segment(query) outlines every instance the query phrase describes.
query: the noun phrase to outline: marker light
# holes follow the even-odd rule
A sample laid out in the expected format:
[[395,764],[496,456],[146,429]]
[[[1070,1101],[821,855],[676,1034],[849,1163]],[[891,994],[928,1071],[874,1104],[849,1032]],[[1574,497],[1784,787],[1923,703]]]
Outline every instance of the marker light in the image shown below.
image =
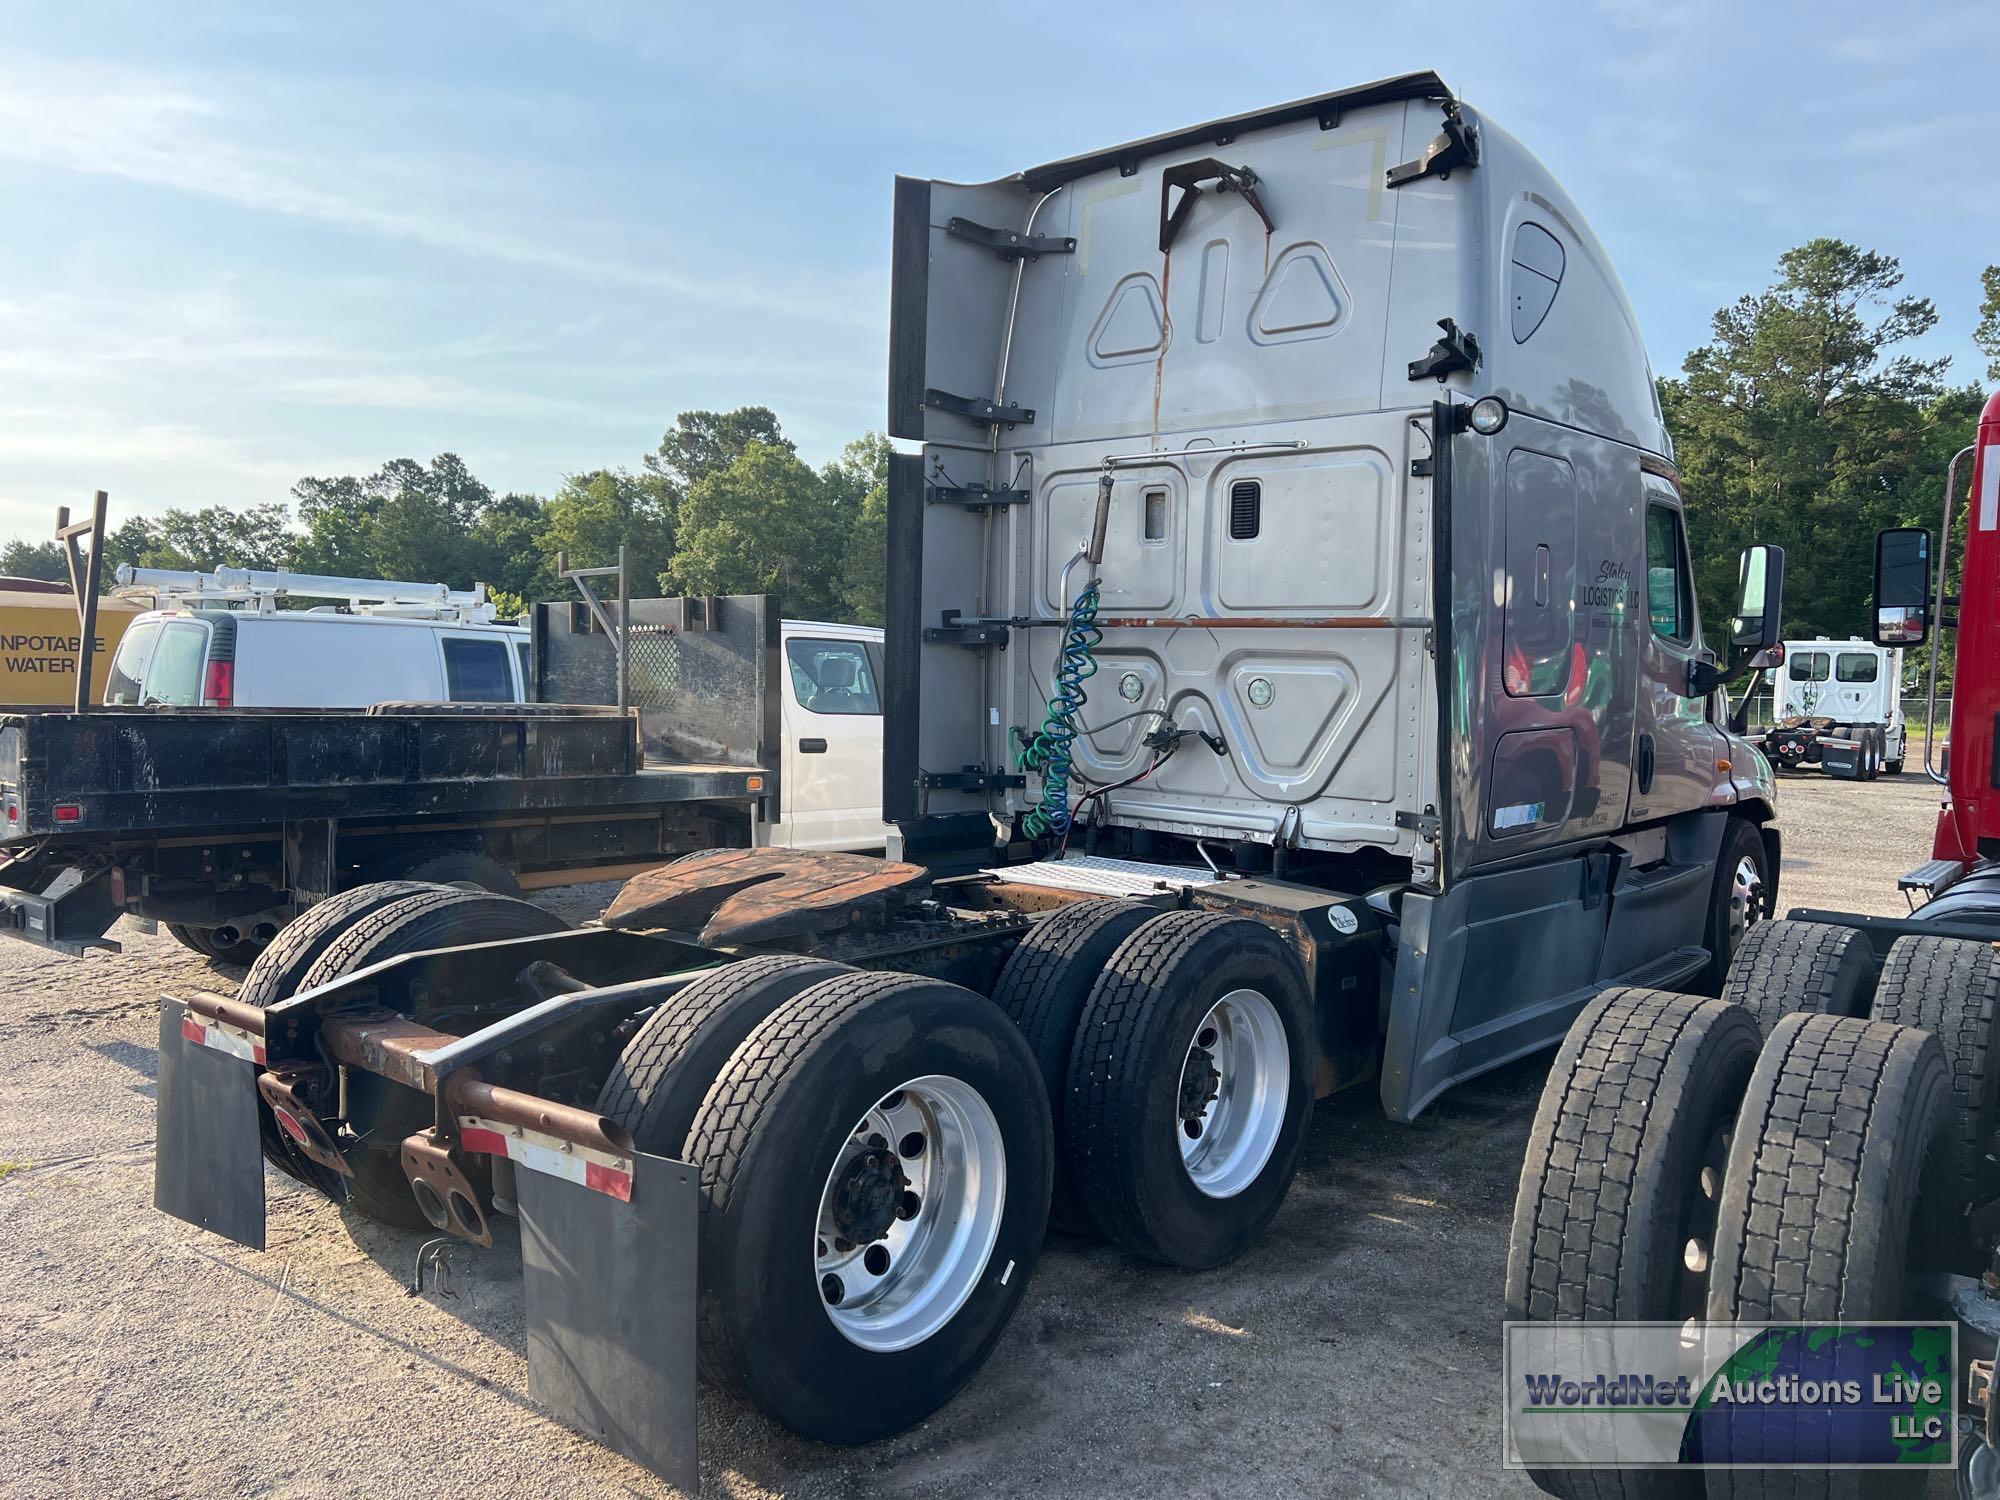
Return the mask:
[[1503,429],[1508,419],[1509,410],[1505,403],[1497,397],[1487,396],[1475,401],[1470,408],[1469,424],[1474,431],[1486,436],[1495,435]]

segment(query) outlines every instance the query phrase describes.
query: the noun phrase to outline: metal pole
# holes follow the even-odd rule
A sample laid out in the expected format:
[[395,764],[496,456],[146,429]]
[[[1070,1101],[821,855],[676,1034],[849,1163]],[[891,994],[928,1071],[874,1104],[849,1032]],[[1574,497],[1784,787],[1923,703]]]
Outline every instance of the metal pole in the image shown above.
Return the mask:
[[618,573],[619,595],[617,648],[616,654],[618,683],[617,706],[621,714],[629,709],[629,657],[630,603],[627,548],[623,543],[618,548]]
[[80,625],[80,636],[74,710],[79,714],[89,711],[93,702],[92,688],[93,668],[108,498],[107,492],[95,491],[90,549],[77,602]]
[[1935,601],[1927,642],[1930,646],[1927,680],[1924,765],[1927,776],[1937,785],[1947,785],[1947,779],[1934,767],[1933,744],[1938,672],[1945,602],[1947,596],[1946,579],[1950,534],[1952,528],[1956,486],[1960,463],[1975,452],[1974,446],[1967,446],[1954,455],[1947,467],[1943,520],[1937,552]]

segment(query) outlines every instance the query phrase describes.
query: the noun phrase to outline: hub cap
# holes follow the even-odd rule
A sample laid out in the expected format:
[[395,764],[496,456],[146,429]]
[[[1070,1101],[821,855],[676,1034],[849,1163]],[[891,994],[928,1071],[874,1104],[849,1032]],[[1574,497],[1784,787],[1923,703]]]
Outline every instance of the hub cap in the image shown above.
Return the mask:
[[1765,897],[1764,882],[1757,861],[1747,854],[1740,859],[1733,873],[1730,899],[1729,922],[1731,950],[1732,954],[1747,931],[1763,917]]
[[1290,1086],[1289,1050],[1283,1024],[1274,1006],[1262,992],[1242,988],[1225,994],[1202,1019],[1189,1043],[1179,1085],[1176,1131],[1182,1162],[1195,1186],[1208,1197],[1225,1198],[1241,1193],[1254,1182],[1271,1157],[1283,1127]]
[[836,1328],[852,1342],[873,1352],[894,1352],[921,1343],[947,1325],[982,1278],[998,1235],[1005,1204],[1006,1152],[997,1119],[979,1092],[961,1079],[927,1074],[889,1093],[865,1114],[836,1153],[823,1190],[815,1231],[813,1263],[823,1305]]

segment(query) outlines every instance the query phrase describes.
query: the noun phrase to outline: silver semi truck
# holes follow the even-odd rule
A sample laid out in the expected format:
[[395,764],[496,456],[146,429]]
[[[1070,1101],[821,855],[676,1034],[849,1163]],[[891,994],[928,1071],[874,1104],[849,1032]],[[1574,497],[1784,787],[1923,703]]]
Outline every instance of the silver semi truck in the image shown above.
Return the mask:
[[1527,150],[1425,72],[1175,131],[970,186],[901,178],[895,196],[889,428],[922,446],[891,469],[884,807],[897,832],[889,860],[783,850],[709,851],[633,879],[598,924],[573,930],[501,897],[407,885],[351,890],[286,927],[235,998],[196,994],[163,1002],[159,1206],[247,1243],[262,1243],[263,1157],[360,1213],[492,1243],[496,1216],[519,1216],[533,1394],[559,1416],[692,1489],[696,1364],[714,1382],[811,1437],[857,1442],[909,1427],[974,1375],[1026,1290],[1050,1219],[1173,1266],[1211,1267],[1241,1252],[1279,1210],[1317,1096],[1368,1082],[1404,1121],[1455,1082],[1547,1044],[1607,985],[1717,986],[1742,933],[1770,909],[1779,859],[1769,767],[1727,724],[1722,683],[1777,641],[1782,554],[1749,551],[1734,620],[1703,635],[1671,453],[1633,313],[1582,213]]

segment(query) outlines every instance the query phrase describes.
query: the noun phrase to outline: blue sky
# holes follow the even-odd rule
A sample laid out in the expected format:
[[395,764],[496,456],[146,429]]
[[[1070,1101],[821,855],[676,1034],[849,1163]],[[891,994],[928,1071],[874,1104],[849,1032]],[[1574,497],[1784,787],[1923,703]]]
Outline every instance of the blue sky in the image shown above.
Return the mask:
[[1984,377],[1970,342],[1980,266],[2000,259],[2000,178],[1992,168],[2000,35],[1979,7],[1612,0],[1593,5],[1459,4],[889,6],[465,3],[225,6],[128,0],[0,6],[0,535],[45,536],[55,507],[108,488],[115,513],[283,499],[299,475],[369,471],[388,458],[456,451],[493,487],[549,492],[566,472],[639,460],[678,409],[768,403],[814,461],[883,420],[891,176],[898,172],[968,180],[1266,103],[1429,66],[1542,155],[1584,208],[1621,269],[1659,369],[1674,370],[1722,302],[1764,283],[1783,248],[1826,232],[1893,254],[1944,315],[1929,352],[1952,354],[1957,380]]

